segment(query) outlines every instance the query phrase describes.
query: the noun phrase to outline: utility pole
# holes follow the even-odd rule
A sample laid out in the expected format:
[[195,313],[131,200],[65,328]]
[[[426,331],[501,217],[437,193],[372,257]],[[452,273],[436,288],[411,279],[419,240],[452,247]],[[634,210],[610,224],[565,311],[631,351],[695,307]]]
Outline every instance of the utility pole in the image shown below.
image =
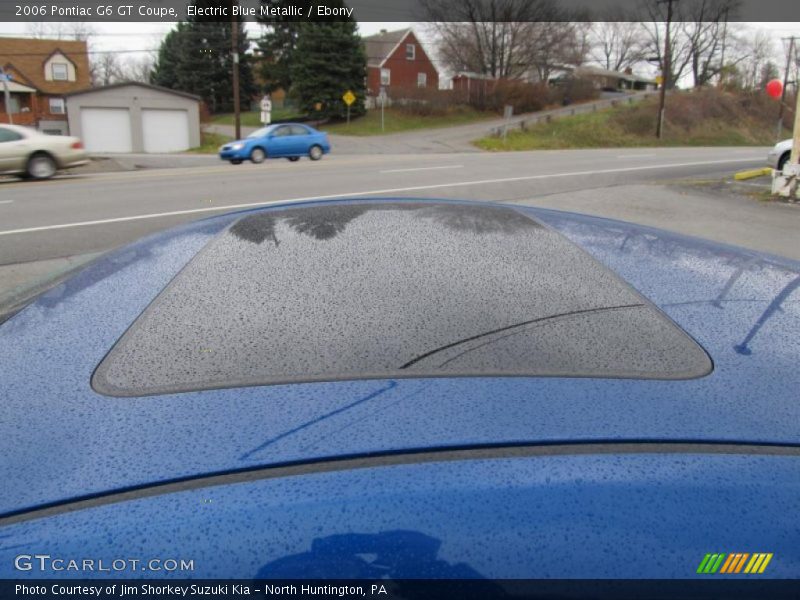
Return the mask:
[[[234,118],[235,124],[235,139],[241,139],[240,104],[239,65],[239,23],[231,10],[231,25],[232,52],[233,82]],[[238,0],[232,0],[231,4],[232,8],[237,4]]]
[[793,36],[788,38],[782,38],[783,41],[789,41],[789,47],[787,55],[786,65],[783,82],[783,88],[780,101],[777,129],[777,141],[780,141],[783,135],[783,114],[787,88],[789,81],[789,75],[791,62],[794,57],[794,45],[797,38]]
[[663,61],[662,78],[662,85],[659,97],[659,109],[656,135],[659,140],[663,135],[666,95],[666,90],[670,82],[669,81],[671,69],[671,50],[670,29],[673,12],[673,4],[679,0],[658,0],[658,4],[667,4],[666,36],[665,43],[665,52]]

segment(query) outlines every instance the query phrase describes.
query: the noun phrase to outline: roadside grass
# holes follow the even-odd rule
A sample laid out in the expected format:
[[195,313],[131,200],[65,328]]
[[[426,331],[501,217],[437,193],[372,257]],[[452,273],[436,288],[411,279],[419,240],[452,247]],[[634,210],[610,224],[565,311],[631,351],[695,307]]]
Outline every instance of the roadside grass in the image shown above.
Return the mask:
[[[321,130],[334,134],[349,136],[370,136],[425,129],[439,128],[473,123],[498,117],[494,113],[481,111],[466,107],[455,107],[444,114],[434,115],[416,115],[394,108],[385,108],[384,121],[385,131],[381,127],[381,112],[380,108],[368,110],[366,115],[357,118],[353,118],[349,124],[345,121],[328,123],[320,126]],[[313,120],[309,124],[314,125]]]
[[[273,109],[271,116],[271,122],[295,120],[303,117],[296,109],[285,107]],[[241,126],[246,127],[258,127],[262,126],[260,119],[260,112],[254,111],[240,112],[240,118]],[[211,124],[228,125],[234,125],[234,113],[226,113],[213,116],[210,122]]]
[[216,154],[220,146],[232,140],[234,138],[220,134],[201,131],[201,145],[198,147],[190,149],[186,152],[197,154]]
[[669,105],[664,129],[666,135],[659,141],[655,136],[657,105],[656,99],[648,99],[636,105],[611,108],[593,113],[563,118],[530,126],[524,131],[518,129],[509,131],[505,142],[501,137],[489,136],[472,142],[478,147],[490,151],[515,151],[545,149],[675,146],[724,146],[773,145],[774,132],[765,115],[749,113],[744,109],[721,114],[713,114],[692,119],[688,115],[695,107],[690,105],[694,101],[688,93],[680,102],[673,102],[672,112]]

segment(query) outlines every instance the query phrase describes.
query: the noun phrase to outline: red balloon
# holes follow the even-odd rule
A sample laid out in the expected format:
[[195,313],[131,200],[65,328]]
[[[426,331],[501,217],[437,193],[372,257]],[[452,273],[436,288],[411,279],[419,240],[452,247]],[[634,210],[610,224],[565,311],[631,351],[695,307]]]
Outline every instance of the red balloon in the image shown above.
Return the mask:
[[773,98],[778,98],[782,95],[783,89],[783,85],[781,81],[777,79],[774,79],[769,81],[766,85],[766,90],[767,94]]

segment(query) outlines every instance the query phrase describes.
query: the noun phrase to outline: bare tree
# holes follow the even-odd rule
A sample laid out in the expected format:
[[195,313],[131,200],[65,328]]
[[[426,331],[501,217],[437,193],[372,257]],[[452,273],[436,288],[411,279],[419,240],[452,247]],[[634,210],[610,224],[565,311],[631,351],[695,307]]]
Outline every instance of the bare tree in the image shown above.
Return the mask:
[[124,62],[122,66],[121,73],[122,78],[126,81],[131,81],[143,83],[150,83],[155,64],[155,58],[150,54],[138,57],[128,57]]
[[152,72],[154,68],[154,59],[152,55],[132,56],[122,59],[119,54],[111,52],[96,53],[91,63],[92,83],[96,86],[103,86],[128,81],[150,83]]
[[122,79],[123,68],[118,54],[109,52],[95,54],[92,58],[91,67],[92,82],[94,86],[103,86],[118,82]]
[[433,23],[438,41],[438,53],[445,67],[453,71],[470,71],[498,78],[503,77],[512,78],[521,77],[533,67],[543,71],[548,61],[552,60],[557,48],[569,47],[574,53],[575,46],[566,42],[568,30],[574,35],[574,29],[565,17],[566,13],[559,6],[555,0],[420,0],[428,21]]
[[776,57],[774,44],[771,35],[765,31],[760,29],[754,31],[748,28],[737,28],[732,32],[731,43],[731,59],[728,63],[729,71],[733,70],[729,67],[735,67],[735,71],[738,75],[738,81],[744,89],[754,89],[758,87],[761,74],[767,63],[774,61]]
[[632,67],[646,58],[647,36],[640,23],[627,20],[622,8],[612,8],[599,15],[604,20],[592,23],[590,38],[591,42],[591,57],[605,68],[611,70],[619,71]]
[[559,21],[557,22],[536,22],[526,24],[526,43],[521,54],[522,58],[522,63],[526,68],[526,78],[542,81],[548,81],[553,71],[565,66],[579,66],[585,62],[590,49],[588,29],[582,21]]
[[[665,70],[666,58],[664,54],[666,32],[665,28],[666,16],[666,7],[657,0],[648,0],[644,6],[644,15],[642,19],[644,29],[647,35],[647,42],[645,47],[647,56],[652,57],[657,61],[659,69],[663,72]],[[669,86],[674,88],[685,72],[691,59],[691,54],[688,43],[680,33],[680,28],[673,25],[670,37],[671,56],[670,61]],[[675,20],[680,21],[679,14]]]
[[69,39],[85,41],[89,41],[92,36],[96,35],[96,29],[91,23],[83,22],[32,22],[27,25],[27,32],[31,37],[39,39]]
[[[685,75],[691,73],[695,87],[706,85],[723,70],[722,57],[727,40],[727,21],[735,17],[741,0],[682,0],[675,4],[675,24],[670,42],[671,50],[671,72],[668,80],[674,85]],[[644,26],[648,35],[647,54],[657,57],[661,70],[665,64],[664,55],[664,30],[665,12],[664,3],[657,0],[648,0],[645,5],[645,11],[648,23]]]
[[739,0],[695,0],[689,4],[688,20],[682,24],[684,33],[689,41],[691,60],[691,69],[695,86],[707,85],[714,77],[720,73],[723,67],[722,61],[724,49],[727,43],[727,31],[729,18],[734,17],[740,3]]

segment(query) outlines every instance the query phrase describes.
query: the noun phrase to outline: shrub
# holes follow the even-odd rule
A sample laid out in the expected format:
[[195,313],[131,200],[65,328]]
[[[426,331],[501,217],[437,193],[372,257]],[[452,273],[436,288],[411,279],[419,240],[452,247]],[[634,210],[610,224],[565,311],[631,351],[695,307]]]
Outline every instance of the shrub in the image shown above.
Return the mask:
[[[668,94],[666,115],[667,131],[674,137],[702,130],[713,131],[722,128],[737,128],[750,130],[753,134],[774,128],[777,120],[778,104],[763,93],[725,90],[708,87],[685,91],[676,91]],[[625,132],[638,135],[646,134],[655,128],[655,123],[658,107],[658,99],[653,97],[618,112],[612,117],[615,123]],[[785,121],[789,127],[791,122],[785,115]]]
[[597,99],[600,94],[591,81],[579,78],[569,78],[550,88],[551,99],[553,103],[565,105],[578,102],[582,102]]
[[452,112],[454,108],[466,105],[461,95],[452,90],[442,90],[424,87],[411,87],[409,88],[394,88],[391,92],[391,106],[407,114],[422,116],[440,116]]

